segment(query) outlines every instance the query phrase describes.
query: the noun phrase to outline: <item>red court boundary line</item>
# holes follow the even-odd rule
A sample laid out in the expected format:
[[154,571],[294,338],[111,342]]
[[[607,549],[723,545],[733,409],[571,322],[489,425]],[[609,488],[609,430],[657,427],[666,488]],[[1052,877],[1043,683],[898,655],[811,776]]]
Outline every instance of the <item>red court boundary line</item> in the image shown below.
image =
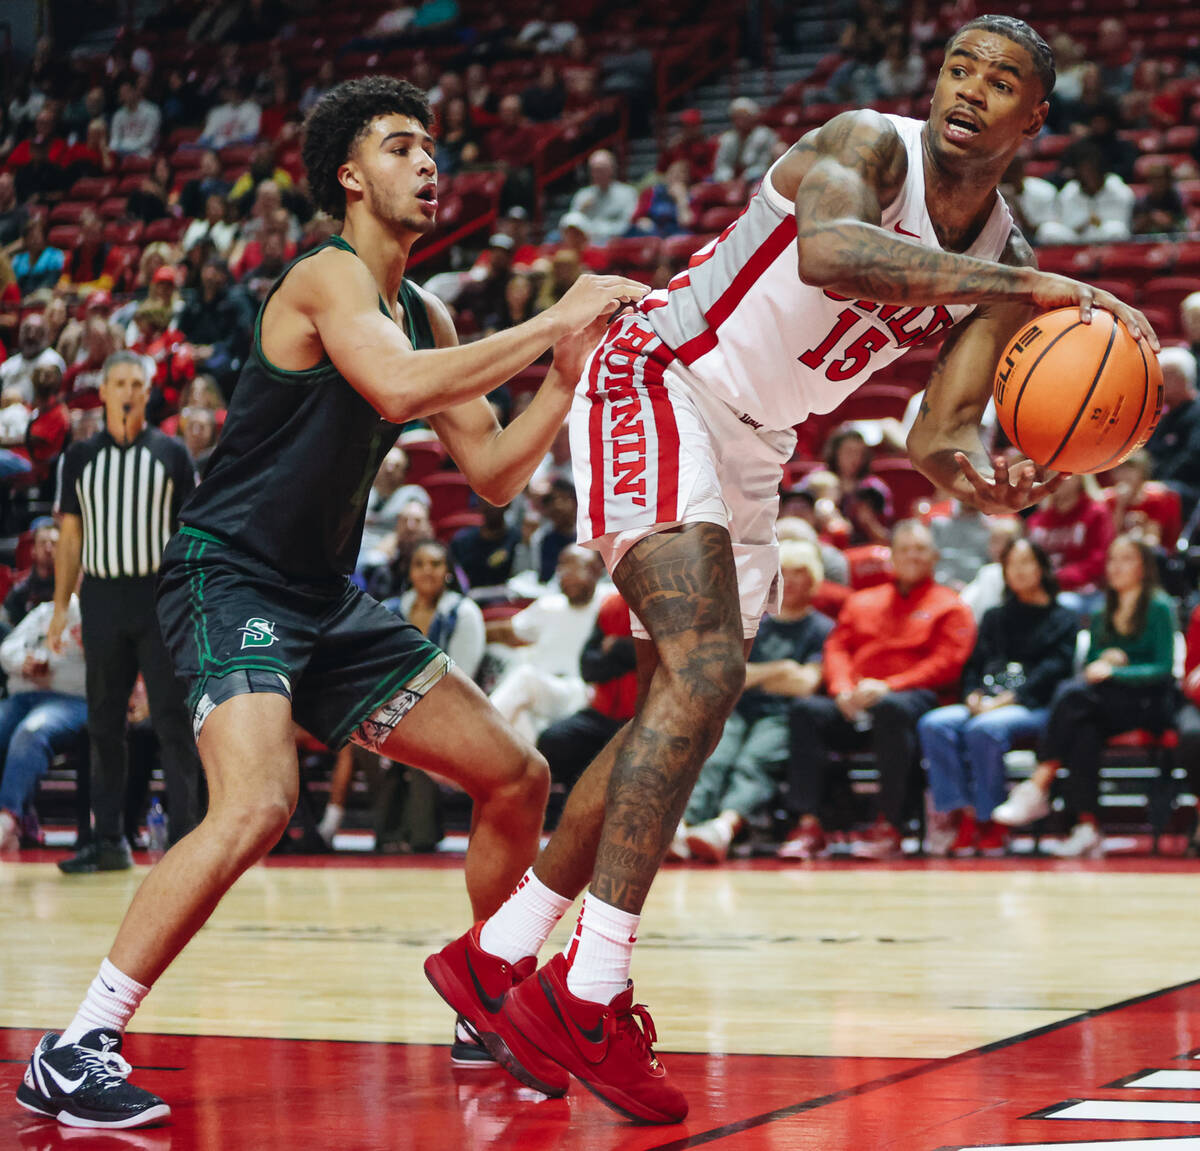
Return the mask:
[[[1099,1008],[1086,1011],[1070,1018],[1001,1040],[943,1059],[933,1059],[924,1064],[826,1095],[807,1100],[693,1135],[654,1146],[648,1151],[683,1151],[848,1099],[857,1097],[938,1070],[1020,1044],[1097,1017],[1112,1013],[1170,994],[1200,985],[1200,979],[1194,979]],[[938,1148],[937,1151],[964,1151],[953,1146]]]

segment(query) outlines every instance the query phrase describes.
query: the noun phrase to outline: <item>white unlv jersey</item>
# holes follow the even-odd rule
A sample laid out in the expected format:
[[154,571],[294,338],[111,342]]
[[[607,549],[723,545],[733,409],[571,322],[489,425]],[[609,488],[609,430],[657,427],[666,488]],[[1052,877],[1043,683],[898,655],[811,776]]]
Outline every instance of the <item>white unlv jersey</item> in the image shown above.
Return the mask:
[[[649,294],[639,306],[659,336],[708,391],[761,426],[780,430],[796,425],[812,414],[832,411],[865,380],[912,347],[969,316],[974,305],[910,307],[848,299],[802,282],[799,277],[794,205],[774,188],[771,169],[741,215],[717,238],[694,255],[687,269],[674,277],[666,289]],[[925,204],[922,142],[923,121],[888,114],[908,152],[907,177],[900,193],[882,215],[881,226],[941,250]],[[966,255],[997,260],[1007,243],[1013,219],[999,192],[990,217]]]

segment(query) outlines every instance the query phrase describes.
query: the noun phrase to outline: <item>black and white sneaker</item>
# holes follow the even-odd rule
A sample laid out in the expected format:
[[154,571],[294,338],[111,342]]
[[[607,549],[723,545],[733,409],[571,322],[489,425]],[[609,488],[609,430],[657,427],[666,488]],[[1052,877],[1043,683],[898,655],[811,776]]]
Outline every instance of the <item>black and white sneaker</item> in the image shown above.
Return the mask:
[[17,1102],[29,1111],[54,1118],[67,1126],[93,1128],[129,1128],[145,1126],[166,1120],[170,1114],[170,1107],[154,1094],[126,1082],[132,1068],[120,1055],[123,1039],[114,1029],[96,1029],[84,1035],[78,1043],[55,1047],[59,1033],[47,1033],[38,1044],[16,1094]]
[[450,1060],[453,1066],[468,1068],[495,1067],[497,1062],[483,1045],[475,1031],[463,1016],[459,1015],[456,1020],[453,1042],[451,1048]]

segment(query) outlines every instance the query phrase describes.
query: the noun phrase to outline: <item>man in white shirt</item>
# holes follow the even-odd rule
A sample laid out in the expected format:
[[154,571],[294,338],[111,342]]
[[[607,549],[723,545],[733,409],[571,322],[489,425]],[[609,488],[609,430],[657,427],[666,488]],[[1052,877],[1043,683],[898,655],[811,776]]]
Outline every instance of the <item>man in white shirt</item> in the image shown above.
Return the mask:
[[489,628],[489,638],[526,645],[522,661],[505,673],[491,695],[491,702],[516,730],[532,742],[548,724],[580,710],[587,703],[587,689],[581,677],[580,658],[585,644],[594,629],[601,598],[596,593],[603,566],[598,553],[577,545],[569,545],[561,552],[556,571],[560,591],[545,593],[510,620]]
[[143,99],[134,83],[127,81],[119,86],[120,106],[112,118],[109,148],[119,155],[151,156],[157,143],[161,124],[161,114],[159,108],[148,100]]
[[1026,174],[1026,158],[1021,152],[1014,157],[999,186],[1018,225],[1027,237],[1035,237],[1042,225],[1055,219],[1058,190],[1050,181]]
[[632,185],[616,180],[616,159],[610,151],[600,148],[589,156],[588,167],[591,183],[575,193],[570,203],[569,212],[581,214],[587,221],[587,232],[592,243],[603,245],[611,238],[624,235],[632,224],[639,194]]
[[1089,243],[1118,241],[1130,239],[1135,194],[1118,174],[1105,171],[1101,154],[1089,150],[1081,154],[1077,162],[1077,178],[1069,182],[1059,191],[1056,202],[1056,219],[1042,225],[1037,232],[1037,243]]
[[729,107],[729,115],[732,126],[720,135],[714,163],[713,180],[719,182],[741,178],[752,184],[761,179],[776,157],[776,150],[780,142],[774,129],[759,123],[760,107],[751,99],[742,97],[732,101]]
[[21,322],[18,334],[18,354],[10,357],[0,365],[0,394],[11,391],[19,394],[24,404],[29,407],[33,401],[33,387],[32,378],[34,369],[44,364],[53,364],[63,373],[66,369],[65,362],[58,352],[49,347],[48,329],[44,317],[39,313],[29,313]]
[[222,89],[222,102],[213,107],[207,115],[202,135],[196,143],[200,146],[218,150],[233,144],[251,143],[257,139],[261,124],[261,109],[238,84],[231,83]]

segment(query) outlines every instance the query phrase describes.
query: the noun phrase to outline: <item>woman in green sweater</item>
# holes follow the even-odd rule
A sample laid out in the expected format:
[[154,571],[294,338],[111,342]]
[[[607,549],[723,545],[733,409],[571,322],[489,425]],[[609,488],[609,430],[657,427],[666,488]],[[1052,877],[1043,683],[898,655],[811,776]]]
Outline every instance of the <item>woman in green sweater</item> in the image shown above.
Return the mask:
[[1013,826],[1028,824],[1050,812],[1050,787],[1060,766],[1069,769],[1064,793],[1068,814],[1075,820],[1072,832],[1054,853],[1065,856],[1102,857],[1103,840],[1097,824],[1100,760],[1106,739],[1120,732],[1142,728],[1160,731],[1170,724],[1176,695],[1172,676],[1174,649],[1175,613],[1171,599],[1158,589],[1156,562],[1151,548],[1126,534],[1115,538],[1107,551],[1105,605],[1093,615],[1087,659],[1082,675],[1061,684],[1054,696],[1043,741],[1043,757],[1030,779],[1014,789],[1006,802],[992,812],[995,821]]

